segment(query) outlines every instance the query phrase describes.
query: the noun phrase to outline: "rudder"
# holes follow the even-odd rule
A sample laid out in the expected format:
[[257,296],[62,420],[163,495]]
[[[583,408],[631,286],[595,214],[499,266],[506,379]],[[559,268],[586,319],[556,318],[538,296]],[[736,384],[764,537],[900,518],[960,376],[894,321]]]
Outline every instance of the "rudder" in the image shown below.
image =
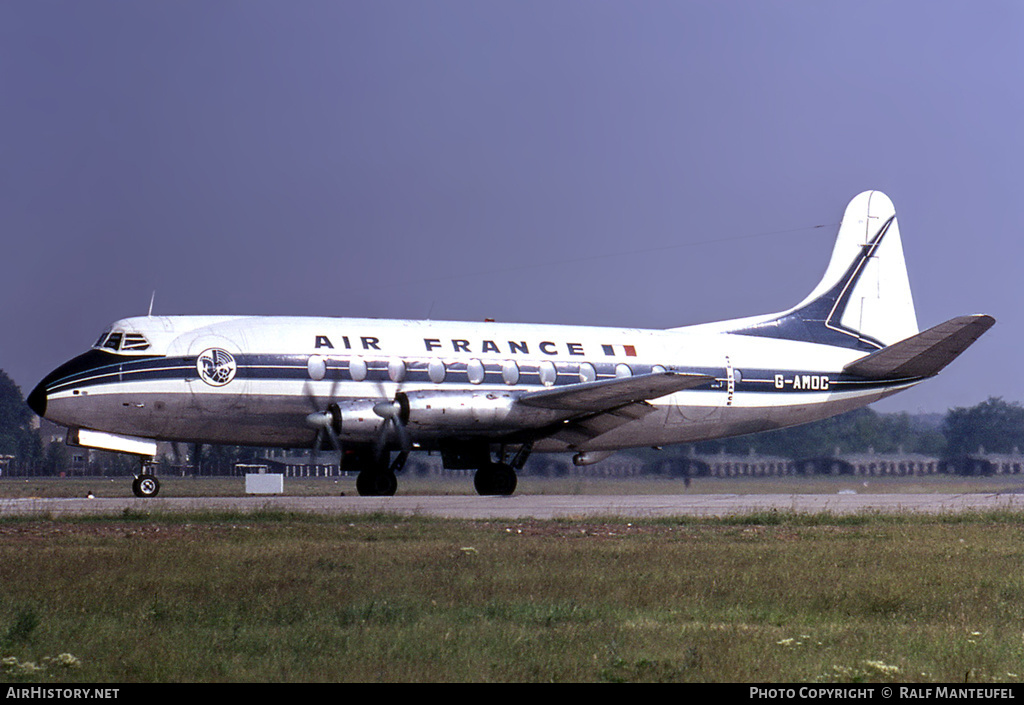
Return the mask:
[[869,351],[879,349],[919,333],[895,210],[891,200],[881,191],[867,191],[856,196],[847,206],[828,267],[821,281],[803,301],[794,308],[733,332],[741,334],[800,340]]

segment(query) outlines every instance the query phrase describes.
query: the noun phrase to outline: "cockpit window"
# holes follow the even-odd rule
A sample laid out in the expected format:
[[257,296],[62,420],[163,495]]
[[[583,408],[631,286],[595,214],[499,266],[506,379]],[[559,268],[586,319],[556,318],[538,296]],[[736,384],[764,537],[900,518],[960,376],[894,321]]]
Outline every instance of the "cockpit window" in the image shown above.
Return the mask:
[[122,335],[121,333],[111,333],[104,344],[103,347],[116,351],[119,349],[121,343]]
[[109,329],[104,331],[94,345],[94,347],[101,347],[106,339],[110,332]]
[[147,350],[151,345],[144,335],[137,333],[108,332],[96,342],[95,346],[114,351],[140,351]]
[[135,333],[126,333],[122,345],[122,350],[144,350],[149,348],[149,344],[145,337],[141,334]]

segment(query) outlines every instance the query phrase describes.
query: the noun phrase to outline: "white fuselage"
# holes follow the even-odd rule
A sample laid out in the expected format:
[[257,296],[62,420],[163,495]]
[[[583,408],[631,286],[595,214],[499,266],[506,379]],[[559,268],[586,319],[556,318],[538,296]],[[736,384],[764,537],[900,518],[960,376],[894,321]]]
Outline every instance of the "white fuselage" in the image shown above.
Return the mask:
[[[148,317],[122,319],[111,328],[122,337],[114,344],[106,334],[93,350],[61,367],[45,380],[46,416],[59,424],[162,440],[282,447],[309,447],[315,435],[305,417],[334,403],[344,412],[339,434],[342,442],[371,442],[384,420],[372,411],[372,403],[390,400],[400,391],[410,398],[408,432],[418,448],[430,448],[452,438],[500,443],[515,437],[530,438],[535,451],[598,451],[671,444],[755,432],[807,422],[859,407],[912,385],[917,381],[873,382],[843,374],[843,367],[865,352],[815,343],[719,332],[711,325],[660,331],[578,326],[296,317]],[[518,406],[515,399],[525,392],[666,370],[707,375],[715,381],[649,401],[654,410],[589,439],[568,441],[550,429],[575,418],[572,413]]]

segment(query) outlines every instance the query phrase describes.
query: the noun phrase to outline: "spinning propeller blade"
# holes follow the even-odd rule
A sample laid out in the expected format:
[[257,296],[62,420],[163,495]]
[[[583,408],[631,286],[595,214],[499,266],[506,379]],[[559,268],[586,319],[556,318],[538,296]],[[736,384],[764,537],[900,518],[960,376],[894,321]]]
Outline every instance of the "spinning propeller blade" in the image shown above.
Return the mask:
[[316,430],[311,456],[312,464],[317,464],[318,456],[326,437],[330,442],[331,447],[340,454],[342,450],[340,439],[341,425],[341,411],[339,405],[334,399],[338,382],[336,377],[332,382],[326,406],[316,397],[309,382],[304,383],[305,395],[310,405],[312,412],[306,416],[306,424]]
[[383,457],[389,433],[392,429],[397,437],[400,448],[404,452],[408,452],[411,448],[411,442],[406,427],[409,417],[410,407],[407,395],[402,392],[397,392],[393,401],[386,401],[378,403],[373,406],[374,413],[384,419],[375,446],[375,455],[379,462]]

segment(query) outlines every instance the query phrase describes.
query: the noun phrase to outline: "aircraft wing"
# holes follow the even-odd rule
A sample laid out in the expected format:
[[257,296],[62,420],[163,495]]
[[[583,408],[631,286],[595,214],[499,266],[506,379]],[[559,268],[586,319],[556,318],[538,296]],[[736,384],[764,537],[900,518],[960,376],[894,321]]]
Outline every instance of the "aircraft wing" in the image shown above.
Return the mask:
[[562,424],[552,430],[548,438],[565,443],[570,450],[585,450],[587,443],[609,432],[622,425],[639,419],[654,411],[654,406],[645,402],[637,402],[615,408],[609,411],[591,414]]
[[629,404],[646,401],[711,382],[715,380],[714,376],[666,371],[629,377],[576,384],[526,393],[517,399],[517,403],[541,408],[585,413],[602,412]]
[[581,449],[588,442],[622,425],[641,418],[655,410],[647,401],[714,381],[715,377],[707,375],[675,372],[662,372],[623,378],[576,384],[558,388],[528,393],[518,399],[519,403],[541,408],[575,412],[575,417],[550,430],[548,437],[564,442],[572,449]]
[[889,379],[927,377],[935,375],[964,351],[995,323],[995,318],[982,314],[976,314],[952,319],[872,353],[845,366],[844,372],[872,379]]

